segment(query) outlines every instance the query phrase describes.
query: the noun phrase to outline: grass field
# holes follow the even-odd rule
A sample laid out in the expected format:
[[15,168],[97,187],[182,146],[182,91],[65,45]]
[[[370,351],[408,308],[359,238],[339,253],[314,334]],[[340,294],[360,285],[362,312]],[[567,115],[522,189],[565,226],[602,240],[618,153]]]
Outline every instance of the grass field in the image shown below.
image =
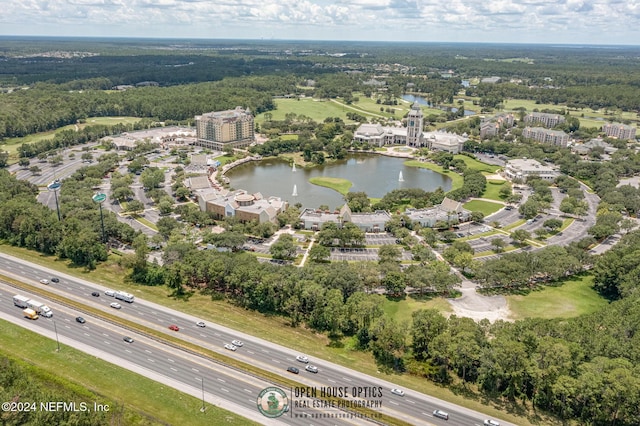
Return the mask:
[[593,289],[593,276],[589,275],[567,280],[557,286],[547,286],[538,291],[534,291],[525,296],[515,295],[507,296],[508,305],[512,312],[512,316],[515,320],[530,317],[547,318],[569,318],[594,312],[605,307],[609,303]]
[[[471,400],[428,381],[407,375],[386,375],[380,372],[370,353],[356,350],[350,345],[350,339],[346,339],[342,342],[332,342],[327,336],[302,327],[291,328],[285,318],[274,316],[267,316],[237,307],[223,301],[212,300],[209,296],[194,294],[186,300],[178,300],[167,297],[168,291],[165,287],[125,286],[122,281],[127,272],[121,268],[114,257],[90,272],[79,269],[71,269],[67,267],[67,262],[59,261],[52,257],[5,245],[0,245],[0,251],[58,271],[79,277],[115,289],[127,290],[136,296],[201,318],[205,321],[211,321],[288,347],[295,351],[327,360],[361,372],[392,381],[400,386],[413,389],[463,406],[505,419],[520,425],[531,425],[527,420],[497,410],[482,401]],[[445,309],[447,302],[439,298],[430,302],[419,302],[408,299],[406,308],[401,305],[395,310],[401,318],[407,318],[406,309],[417,309],[427,306]],[[177,421],[166,424],[193,424],[188,421]],[[207,424],[222,424],[214,421]]]
[[[275,102],[277,109],[269,112],[272,116],[272,120],[284,120],[286,114],[291,113],[307,116],[317,122],[323,122],[326,117],[339,117],[346,121],[346,114],[347,110],[342,106],[334,102],[327,100],[320,100],[309,98],[303,98],[299,100],[293,99],[277,99]],[[265,122],[264,113],[255,116],[255,122],[261,124]]]
[[55,376],[64,371],[65,380],[89,390],[97,396],[96,402],[106,403],[118,418],[117,410],[125,409],[120,420],[115,420],[109,424],[172,425],[204,425],[218,424],[241,425],[257,424],[228,411],[207,404],[206,416],[199,410],[202,406],[201,399],[192,397],[159,383],[67,346],[61,344],[61,350],[56,352],[56,342],[13,324],[0,320],[2,331],[0,335],[0,351],[6,356],[15,358]]
[[352,185],[352,182],[348,180],[340,178],[324,177],[314,177],[309,179],[309,182],[315,185],[327,187],[336,191],[345,196],[348,192]]
[[412,323],[412,316],[413,312],[423,309],[436,309],[444,314],[452,312],[452,308],[446,300],[439,298],[420,300],[413,297],[406,297],[399,300],[391,300],[384,296],[379,296],[384,299],[383,309],[385,313],[400,323],[405,322],[409,325]]
[[501,204],[488,201],[480,200],[473,200],[464,204],[463,207],[468,210],[473,211],[477,211],[481,212],[486,216],[487,216],[497,211],[504,206]]
[[477,160],[467,156],[458,154],[459,155],[454,155],[454,159],[458,159],[464,161],[468,168],[491,174],[495,173],[498,170],[502,168],[500,166],[483,163]]
[[409,160],[404,162],[405,166],[414,167],[425,168],[436,172],[444,175],[448,177],[452,180],[452,190],[456,189],[461,187],[463,183],[463,177],[457,173],[450,171],[443,171],[442,167],[434,163],[428,162],[421,162],[417,160]]
[[11,160],[17,160],[17,148],[24,143],[33,143],[53,138],[56,133],[66,130],[72,130],[81,129],[86,126],[95,124],[112,125],[120,123],[126,123],[124,124],[135,123],[141,119],[134,117],[91,117],[86,120],[86,123],[82,123],[77,125],[67,125],[51,131],[37,133],[18,138],[9,138],[3,141],[3,150],[6,150],[9,154]]
[[494,200],[499,201],[503,201],[499,194],[499,192],[505,185],[510,188],[511,184],[506,181],[496,181],[488,180],[486,185],[485,190],[481,196],[481,198],[485,198]]

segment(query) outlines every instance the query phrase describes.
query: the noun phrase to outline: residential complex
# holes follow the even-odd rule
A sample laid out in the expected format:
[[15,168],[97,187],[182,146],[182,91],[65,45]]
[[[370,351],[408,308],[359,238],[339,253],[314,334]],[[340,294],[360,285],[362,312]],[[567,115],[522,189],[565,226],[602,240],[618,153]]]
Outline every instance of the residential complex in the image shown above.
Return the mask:
[[508,161],[505,167],[504,172],[505,177],[510,180],[519,179],[525,181],[530,177],[537,176],[545,180],[553,181],[561,174],[558,170],[549,166],[543,165],[536,160],[524,158],[526,159],[515,159]]
[[636,129],[635,127],[618,123],[607,123],[602,127],[602,131],[604,132],[606,136],[624,140],[625,139],[631,140],[635,139],[636,135]]
[[547,128],[552,128],[557,125],[565,122],[565,116],[558,114],[553,114],[536,112],[532,112],[524,117],[524,123],[529,124],[535,124],[542,125]]
[[562,131],[558,130],[552,130],[540,127],[525,127],[522,132],[522,137],[532,139],[538,142],[566,147],[568,143],[569,139],[569,135]]
[[471,218],[471,212],[462,207],[462,203],[445,197],[440,205],[423,209],[415,209],[411,208],[406,210],[405,213],[413,222],[418,223],[424,227],[433,227],[439,222],[446,223],[449,225],[469,221]]
[[467,134],[459,135],[445,131],[427,132],[423,132],[423,113],[418,103],[414,103],[407,117],[407,128],[403,127],[383,126],[379,124],[375,124],[367,123],[360,125],[354,134],[354,141],[380,147],[386,145],[403,144],[413,147],[425,147],[434,150],[446,151],[455,154],[461,152],[464,144],[468,139]]
[[505,128],[509,128],[513,127],[515,120],[514,115],[510,113],[501,113],[489,118],[485,119],[482,123],[480,129],[480,139],[490,138],[499,134],[500,129]]
[[229,146],[236,148],[243,148],[248,146],[255,141],[254,128],[254,118],[249,109],[243,109],[241,106],[231,110],[206,113],[195,117],[196,131],[197,138],[196,144],[203,147],[218,150],[223,150]]

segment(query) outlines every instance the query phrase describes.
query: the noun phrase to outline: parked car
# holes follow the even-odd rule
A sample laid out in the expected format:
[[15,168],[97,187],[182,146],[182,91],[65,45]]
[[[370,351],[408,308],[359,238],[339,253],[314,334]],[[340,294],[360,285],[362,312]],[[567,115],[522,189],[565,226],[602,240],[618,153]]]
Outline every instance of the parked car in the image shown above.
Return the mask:
[[237,349],[237,347],[235,345],[231,344],[226,344],[225,343],[224,348],[231,351],[236,351]]
[[299,374],[299,369],[295,367],[289,367],[288,366],[287,371],[292,373],[295,374]]
[[305,368],[305,370],[306,370],[313,373],[318,373],[318,368],[315,366],[311,365],[307,365]]
[[126,336],[122,339],[126,342],[129,343],[133,343],[134,341],[131,337],[127,336]]
[[114,302],[110,304],[111,307],[117,309],[121,309],[122,306],[118,303]]
[[400,396],[404,396],[405,394],[405,392],[403,390],[395,388],[393,388],[392,390],[391,388],[391,393]]
[[168,327],[171,330],[175,331],[179,331],[179,327],[176,325],[173,324]]
[[87,321],[82,317],[78,316],[80,317],[76,317],[76,322],[83,324]]
[[439,418],[446,420],[448,420],[449,416],[448,413],[438,409],[437,409],[433,411],[433,416]]
[[242,341],[238,340],[234,340],[233,339],[232,344],[238,347],[241,347],[245,344]]
[[298,355],[296,358],[297,361],[304,363],[309,363],[309,361],[308,357],[302,355]]
[[100,293],[95,291],[90,294],[94,297],[99,297],[100,295]]
[[200,327],[204,327],[207,325],[202,321],[200,321],[195,324]]

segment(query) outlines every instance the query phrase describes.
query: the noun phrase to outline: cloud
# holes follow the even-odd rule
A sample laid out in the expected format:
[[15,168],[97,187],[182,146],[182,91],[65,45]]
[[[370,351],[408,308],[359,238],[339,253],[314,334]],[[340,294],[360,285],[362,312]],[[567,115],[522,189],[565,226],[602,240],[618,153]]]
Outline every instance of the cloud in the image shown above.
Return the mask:
[[[13,13],[0,15],[0,35],[129,35],[197,37],[211,37],[258,38],[265,34],[278,34],[278,38],[452,41],[508,41],[586,43],[631,43],[640,38],[640,0],[473,0],[314,0],[3,0],[4,9]],[[606,39],[613,21],[616,26],[615,39]]]

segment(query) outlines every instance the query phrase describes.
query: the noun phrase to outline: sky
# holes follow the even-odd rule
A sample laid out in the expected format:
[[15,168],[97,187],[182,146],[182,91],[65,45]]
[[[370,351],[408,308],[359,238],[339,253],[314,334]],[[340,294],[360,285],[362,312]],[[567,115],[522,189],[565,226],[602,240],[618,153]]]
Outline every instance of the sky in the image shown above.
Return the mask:
[[615,44],[640,45],[640,0],[340,0],[336,1],[322,0],[0,0],[0,35],[119,37],[233,39],[316,40],[520,43],[580,44]]

